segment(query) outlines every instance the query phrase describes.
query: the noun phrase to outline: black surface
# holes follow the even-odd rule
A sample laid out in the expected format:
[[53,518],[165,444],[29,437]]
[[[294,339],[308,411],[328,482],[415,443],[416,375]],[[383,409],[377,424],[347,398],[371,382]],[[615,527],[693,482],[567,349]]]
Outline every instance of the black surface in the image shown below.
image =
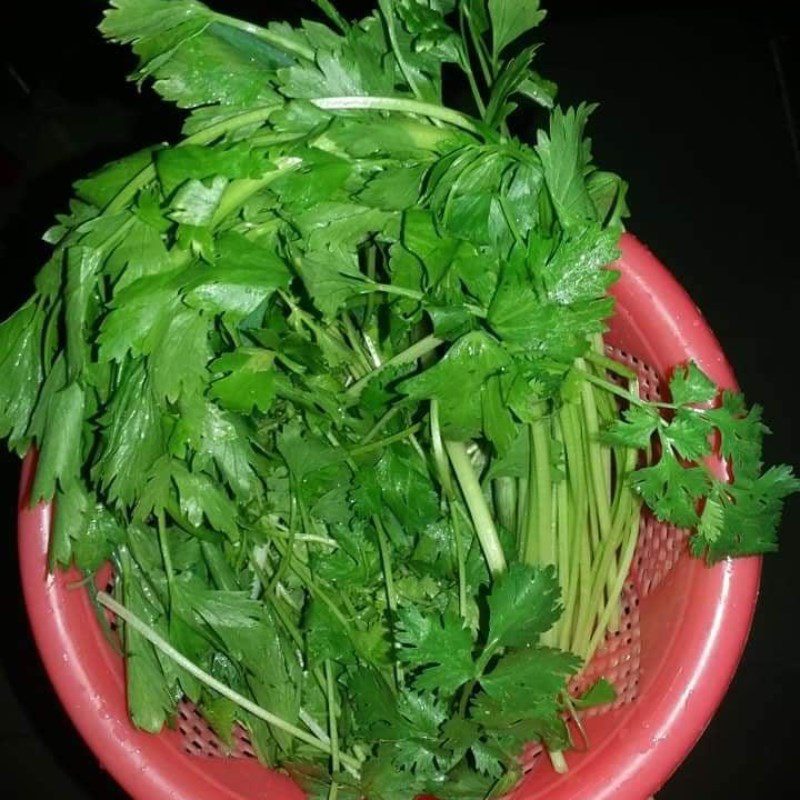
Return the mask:
[[[748,393],[764,405],[774,433],[767,446],[769,460],[794,461],[798,437],[794,391],[798,305],[797,241],[800,230],[800,155],[797,151],[798,70],[794,55],[800,38],[777,3],[763,2],[742,13],[723,3],[583,3],[561,1],[546,27],[540,69],[563,86],[562,101],[597,100],[602,104],[591,123],[597,161],[630,180],[631,229],[666,262],[703,310]],[[70,182],[100,163],[145,143],[175,136],[179,117],[145,90],[140,94],[122,79],[132,62],[126,51],[102,43],[92,28],[100,14],[96,3],[56,3],[24,7],[17,24],[3,24],[0,52],[0,319],[29,294],[32,277],[46,252],[38,237],[68,200]],[[794,502],[784,523],[782,554],[766,559],[762,594],[751,639],[733,685],[713,723],[691,755],[659,795],[660,800],[752,798],[774,787],[795,756],[796,688],[800,674],[796,644],[799,502]],[[30,641],[20,595],[15,548],[16,461],[0,454],[0,563],[3,591],[0,679],[0,773],[11,798],[57,796],[62,800],[115,799],[124,796],[99,768],[59,708]],[[262,18],[269,2],[218,2],[217,7]],[[790,786],[777,796],[794,794]]]

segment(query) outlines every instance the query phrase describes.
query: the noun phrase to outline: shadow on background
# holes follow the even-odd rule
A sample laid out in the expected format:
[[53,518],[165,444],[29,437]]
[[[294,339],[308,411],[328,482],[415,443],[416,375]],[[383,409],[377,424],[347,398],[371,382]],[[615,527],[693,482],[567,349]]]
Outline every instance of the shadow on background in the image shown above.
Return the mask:
[[[591,124],[597,160],[630,180],[631,228],[675,273],[704,312],[736,369],[742,388],[765,406],[774,434],[766,446],[769,461],[796,461],[796,417],[785,383],[795,368],[794,321],[798,314],[797,231],[800,218],[800,154],[797,149],[798,65],[791,57],[800,40],[777,2],[763,2],[742,16],[723,3],[642,3],[610,2],[599,4],[561,1],[545,27],[540,70],[561,84],[564,104],[589,99],[602,103]],[[122,79],[133,63],[127,51],[103,43],[93,29],[100,15],[99,4],[69,3],[47,10],[30,7],[16,25],[6,25],[0,55],[0,259],[3,278],[0,319],[28,297],[33,275],[48,253],[39,236],[68,202],[70,183],[105,162],[153,141],[176,137],[180,117],[146,89],[140,94]],[[773,784],[788,762],[796,712],[797,648],[793,638],[800,515],[795,501],[786,517],[782,556],[767,559],[762,596],[751,641],[730,692],[706,735],[658,798],[751,798]],[[4,586],[2,663],[0,667],[0,763],[13,797],[41,797],[58,792],[59,800],[117,799],[124,795],[100,769],[57,704],[30,640],[17,577],[15,534],[17,460],[2,452],[0,483],[0,580]],[[268,2],[216,2],[219,9],[263,19]],[[340,2],[342,10],[353,13],[371,4]]]

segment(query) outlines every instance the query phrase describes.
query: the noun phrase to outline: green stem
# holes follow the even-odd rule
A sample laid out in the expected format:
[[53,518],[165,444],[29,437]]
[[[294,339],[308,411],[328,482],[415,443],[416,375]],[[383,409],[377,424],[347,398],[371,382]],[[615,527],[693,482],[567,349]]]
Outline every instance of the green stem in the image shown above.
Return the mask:
[[418,302],[422,302],[426,296],[424,292],[390,284],[374,282],[367,282],[364,289],[361,293],[370,296],[376,292],[398,296],[412,299]]
[[167,580],[167,584],[170,600],[172,599],[174,578],[174,573],[169,546],[163,509],[156,514],[157,519],[158,537]]
[[350,385],[345,393],[349,398],[357,399],[361,392],[370,380],[381,372],[391,367],[413,362],[439,347],[444,342],[433,335],[428,335],[383,363],[382,365]]
[[[397,596],[394,582],[391,555],[383,525],[379,517],[375,515],[372,520],[375,527],[383,571],[387,602],[391,617],[391,622],[393,629],[397,624]],[[402,686],[403,676],[402,668],[398,659],[394,659],[396,689],[400,690]]]
[[589,471],[594,497],[601,537],[608,532],[611,523],[610,514],[609,488],[603,462],[602,449],[600,441],[600,429],[594,393],[590,385],[584,383],[581,387],[581,398],[586,437],[585,442],[587,450]]
[[295,499],[296,491],[291,486],[290,480],[288,534],[286,548],[274,573],[269,583],[265,588],[265,593],[271,596],[288,568],[294,549],[296,531],[296,527],[294,523],[295,510]]
[[463,442],[447,441],[445,447],[468,508],[490,572],[495,577],[506,571],[506,561],[493,520],[465,446]]
[[421,428],[422,422],[413,425],[397,433],[380,440],[366,444],[359,445],[349,449],[347,453],[351,456],[359,456],[377,449],[380,449],[395,442],[405,440]]
[[463,6],[459,14],[459,22],[461,37],[464,44],[462,69],[467,77],[473,98],[481,117],[485,119],[486,107],[482,98],[470,61],[467,43],[467,28],[469,27],[466,21],[466,16],[463,12]]
[[[340,758],[337,715],[337,709],[336,694],[331,663],[329,659],[325,659],[325,667],[326,689],[328,709],[328,721],[332,775],[337,774],[340,770]],[[337,787],[335,780],[332,783],[331,792],[329,795],[330,800],[336,797]]]
[[450,468],[441,434],[439,419],[439,401],[435,398],[430,401],[430,426],[434,465],[446,499],[453,529],[455,556],[456,556],[459,604],[459,612],[462,618],[466,620],[467,599],[465,555],[463,549],[461,537],[461,531],[456,504],[456,500]]
[[548,417],[543,417],[529,424],[529,430],[531,454],[530,459],[528,516],[521,559],[525,564],[555,564],[555,550],[552,539],[550,425]]
[[629,380],[637,378],[637,373],[632,369],[605,355],[603,350],[602,339],[600,343],[588,351],[584,356],[586,360],[605,370],[616,374]]
[[287,38],[274,31],[231,16],[216,12],[210,12],[216,22],[240,30],[256,37],[289,53],[309,61],[315,61],[315,51],[305,46],[293,38]]
[[[264,593],[263,597],[271,606],[279,620],[299,651],[304,651],[305,642],[303,634],[291,618],[285,606],[285,601],[278,597],[277,593],[269,595]],[[250,563],[263,587],[267,585],[268,580],[254,553],[251,553]],[[321,670],[315,666],[310,670],[322,691],[326,689],[324,677]],[[312,732],[317,732],[312,727]]]
[[398,403],[397,403],[381,416],[374,425],[361,440],[361,444],[364,445],[368,444],[401,410],[402,406]]
[[627,401],[633,405],[644,406],[649,405],[645,401],[633,396],[623,388],[611,382],[596,375],[589,371],[575,368],[578,373],[588,382]]
[[284,540],[291,540],[296,542],[300,542],[322,544],[334,549],[338,548],[339,544],[336,540],[329,537],[315,534],[295,533],[279,530],[271,528],[268,534],[272,537],[277,537]]
[[394,22],[394,17],[391,0],[378,0],[378,4],[385,23],[386,29],[391,47],[396,61],[404,79],[418,100],[422,98],[422,94],[418,85],[414,77],[403,56],[402,51],[398,43]]
[[530,501],[529,482],[528,477],[521,477],[517,479],[517,502],[516,525],[518,552],[523,552],[525,534],[527,522],[528,508]]
[[515,478],[507,477],[498,477],[493,482],[493,491],[494,503],[498,520],[503,527],[510,531],[513,531],[516,523],[517,499],[517,482]]
[[631,517],[618,568],[613,587],[613,592],[606,605],[600,614],[594,633],[590,640],[585,652],[585,657],[587,661],[591,659],[603,640],[610,620],[623,589],[635,552],[638,539],[639,523],[639,515],[638,510]]
[[[561,590],[561,597],[565,600],[570,596],[571,590],[570,582],[571,576],[571,568],[570,537],[571,529],[570,520],[572,511],[570,504],[568,478],[566,476],[554,485],[555,533],[557,544],[557,573]],[[564,613],[556,623],[553,630],[553,646],[557,646],[557,642],[560,637],[561,627],[565,624]],[[555,436],[559,441],[563,439],[560,427],[560,418],[556,416],[553,420],[553,429]]]
[[275,547],[282,556],[288,553],[290,567],[313,596],[323,602],[352,637],[352,630],[349,621],[325,590],[320,587],[314,580],[308,567],[294,554],[289,551],[285,544],[276,540],[272,540]]
[[464,15],[467,19],[469,30],[474,48],[476,52],[485,82],[487,86],[491,86],[493,82],[493,77],[489,65],[488,52],[483,42],[473,26],[470,14],[466,7],[462,6]]
[[211,227],[215,228],[222,222],[243,206],[246,201],[277,178],[295,167],[276,169],[257,179],[244,178],[233,181],[228,185],[223,193],[218,206],[213,216]]
[[[98,601],[146,639],[158,650],[199,681],[256,717],[300,740],[320,751],[331,754],[330,744],[323,741],[259,706],[247,698],[236,692],[203,670],[179,652],[147,624],[105,592],[100,592],[97,596]],[[361,764],[355,759],[345,754],[340,754],[342,763],[348,763],[353,769],[358,770]]]
[[569,566],[569,574],[564,601],[564,611],[561,627],[559,646],[563,650],[571,649],[572,634],[579,603],[578,589],[580,584],[581,562],[583,551],[583,540],[589,535],[587,529],[589,516],[580,426],[577,410],[573,404],[562,405],[558,413],[565,452],[566,483],[570,497],[568,536],[571,555]]
[[413,114],[441,121],[464,130],[483,139],[485,134],[482,130],[479,122],[458,111],[436,104],[403,98],[390,97],[362,96],[350,96],[328,97],[311,99],[310,102],[322,110],[375,110]]
[[459,612],[462,619],[466,619],[467,607],[466,566],[461,537],[460,523],[458,521],[458,516],[452,498],[448,498],[448,502],[455,542],[455,551],[457,563],[457,572],[459,607]]
[[[376,283],[377,263],[377,247],[374,243],[367,248],[366,255],[366,272],[368,280],[372,283]],[[373,313],[375,302],[375,297],[372,293],[367,296],[366,306],[364,312],[364,330],[368,330],[368,325]]]
[[362,366],[365,373],[374,368],[365,350],[358,333],[348,313],[344,313],[341,317],[343,327],[351,348],[356,355]]

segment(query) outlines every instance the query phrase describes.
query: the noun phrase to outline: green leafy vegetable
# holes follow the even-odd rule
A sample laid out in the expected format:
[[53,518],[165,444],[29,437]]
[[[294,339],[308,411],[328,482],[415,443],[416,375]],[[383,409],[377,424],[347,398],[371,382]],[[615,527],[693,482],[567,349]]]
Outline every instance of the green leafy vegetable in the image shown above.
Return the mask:
[[[129,713],[136,726],[153,733],[173,721],[181,697],[192,700],[224,742],[241,723],[263,763],[288,769],[316,798],[410,800],[420,794],[475,800],[506,793],[521,776],[520,755],[531,740],[543,742],[557,766],[571,740],[565,713],[613,701],[613,687],[601,679],[580,698],[570,698],[570,683],[612,627],[635,549],[642,500],[661,520],[692,528],[691,549],[709,560],[773,550],[784,498],[800,488],[789,467],[762,468],[762,412],[735,392],[723,392],[694,364],[676,365],[666,404],[642,401],[631,373],[605,358],[601,337],[613,308],[614,261],[626,211],[624,181],[595,167],[585,130],[592,107],[554,108],[556,87],[533,69],[538,45],[529,38],[545,16],[537,0],[379,0],[376,12],[352,23],[328,0],[315,0],[322,21],[260,25],[236,19],[193,0],[113,0],[100,27],[106,38],[131,45],[139,63],[132,77],[188,111],[182,141],[143,149],[75,183],[75,198],[46,235],[53,254],[36,277],[34,296],[0,327],[0,435],[20,455],[35,446],[39,458],[30,500],[55,500],[50,565],[75,565],[89,575],[110,560],[116,573],[115,596],[97,595],[122,621]],[[443,105],[443,69],[472,96],[463,110]],[[722,463],[709,468],[717,439]],[[535,129],[534,142],[514,134]]]

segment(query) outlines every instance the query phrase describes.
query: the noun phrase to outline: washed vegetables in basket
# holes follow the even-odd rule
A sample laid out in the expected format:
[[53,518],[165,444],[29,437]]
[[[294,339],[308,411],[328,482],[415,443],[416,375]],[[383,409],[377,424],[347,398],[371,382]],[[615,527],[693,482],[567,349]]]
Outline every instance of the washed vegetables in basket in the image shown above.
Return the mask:
[[[519,778],[522,746],[540,740],[560,769],[576,709],[614,699],[605,681],[574,698],[569,684],[617,622],[620,592],[634,554],[642,502],[660,519],[693,529],[691,550],[709,560],[773,550],[783,497],[799,488],[788,467],[761,468],[761,411],[715,385],[693,364],[675,365],[668,403],[640,401],[635,373],[607,358],[600,338],[614,306],[608,294],[625,210],[625,183],[594,166],[584,129],[592,107],[556,108],[554,85],[532,70],[531,30],[545,17],[536,0],[381,0],[372,16],[350,23],[326,0],[316,1],[323,21],[259,26],[225,16],[191,0],[114,0],[100,27],[109,39],[131,44],[140,61],[134,77],[188,111],[182,142],[143,149],[76,183],[74,201],[45,236],[54,248],[29,301],[0,327],[0,433],[20,455],[33,446],[40,452],[31,501],[54,500],[52,568],[74,564],[88,576],[110,559],[116,577],[113,595],[95,595],[122,620],[130,714],[135,725],[154,733],[170,722],[182,697],[192,700],[224,742],[240,722],[264,763],[289,769],[316,797],[400,800],[431,791],[444,800],[501,794]],[[733,481],[722,483],[704,464],[716,439]]]

